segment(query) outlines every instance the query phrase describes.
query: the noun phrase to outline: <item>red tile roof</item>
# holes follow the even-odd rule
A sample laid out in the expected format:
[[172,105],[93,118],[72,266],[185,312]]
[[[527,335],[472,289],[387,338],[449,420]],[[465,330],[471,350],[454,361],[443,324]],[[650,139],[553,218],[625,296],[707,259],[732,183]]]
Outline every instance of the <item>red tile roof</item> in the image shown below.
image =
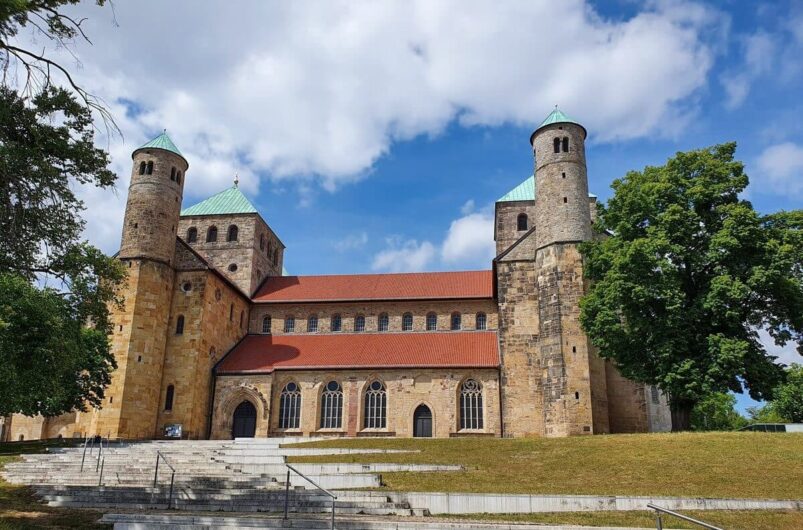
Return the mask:
[[248,335],[228,354],[217,368],[217,373],[269,373],[275,370],[418,367],[473,367],[494,368],[500,365],[497,336],[495,331],[466,331],[459,332],[370,333],[328,334]]
[[493,298],[493,281],[492,270],[476,271],[425,273],[376,274],[270,277],[263,284],[252,299],[257,302],[296,302],[329,301],[386,300],[446,299]]

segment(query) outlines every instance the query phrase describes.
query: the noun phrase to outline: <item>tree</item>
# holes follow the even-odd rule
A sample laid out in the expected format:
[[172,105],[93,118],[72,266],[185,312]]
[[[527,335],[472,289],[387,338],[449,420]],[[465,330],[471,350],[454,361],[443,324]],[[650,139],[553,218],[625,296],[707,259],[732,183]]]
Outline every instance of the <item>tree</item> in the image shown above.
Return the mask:
[[[67,71],[41,54],[36,55],[8,43],[20,27],[33,24],[48,37],[61,42],[80,33],[80,21],[75,21],[57,11],[61,5],[72,4],[78,0],[24,0],[0,3],[0,60],[3,64],[3,81],[0,90],[0,272],[0,415],[15,413],[52,415],[101,404],[115,364],[107,336],[111,332],[109,309],[120,302],[116,294],[125,276],[121,264],[80,239],[84,224],[79,214],[84,206],[75,193],[75,188],[84,185],[106,188],[113,186],[116,177],[108,168],[108,154],[94,146],[93,112],[99,109],[89,94],[73,83]],[[14,57],[22,63],[27,75],[23,87],[9,86],[9,65]],[[70,91],[57,86],[51,74],[54,68],[67,76]]]
[[774,398],[772,404],[773,408],[778,414],[788,422],[799,423],[803,423],[803,365],[793,364],[787,368],[787,378],[786,382],[778,386],[774,392]]
[[787,423],[787,420],[780,415],[772,402],[762,406],[750,407],[747,408],[748,415],[751,423]]
[[749,202],[738,197],[749,183],[742,164],[734,159],[735,143],[730,143],[678,154],[662,166],[633,171],[613,183],[614,194],[606,206],[600,206],[595,239],[581,245],[587,278],[591,280],[589,292],[581,301],[581,323],[600,355],[613,360],[626,377],[660,387],[669,396],[674,430],[688,430],[692,408],[707,395],[726,391],[741,392],[743,383],[754,399],[771,399],[774,388],[783,380],[784,372],[760,343],[757,330],[765,328],[779,346],[793,340],[803,352],[803,210],[761,216]]
[[735,410],[736,399],[732,394],[726,393],[714,393],[700,400],[695,406],[691,413],[691,426],[693,430],[702,431],[712,431],[716,430],[725,431],[736,430],[747,425],[747,420]]

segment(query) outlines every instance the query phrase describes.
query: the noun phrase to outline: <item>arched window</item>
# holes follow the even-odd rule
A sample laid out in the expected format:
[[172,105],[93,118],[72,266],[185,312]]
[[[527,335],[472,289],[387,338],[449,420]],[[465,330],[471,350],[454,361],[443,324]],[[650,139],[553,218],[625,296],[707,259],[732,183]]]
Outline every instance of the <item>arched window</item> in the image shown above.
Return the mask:
[[145,174],[146,168],[146,162],[142,161],[140,164],[139,169],[139,175],[141,175]]
[[169,385],[166,390],[165,404],[164,411],[171,411],[173,407],[174,395],[174,385]]
[[149,161],[147,162],[146,173],[149,175],[153,173],[153,161]]
[[295,318],[292,316],[288,316],[285,318],[284,327],[284,332],[287,333],[293,333],[295,330]]
[[229,320],[232,321],[233,321],[233,317],[234,305],[232,304],[230,305],[230,309]]
[[176,169],[175,167],[171,167],[171,176],[170,174],[171,181],[175,181],[176,175]]
[[278,247],[274,249],[272,260],[273,264],[275,265],[279,264],[278,263],[279,250]]
[[460,429],[483,429],[483,406],[482,385],[477,381],[472,379],[468,379],[461,385],[460,400]]
[[569,150],[569,141],[568,137],[563,137],[562,142],[562,148],[563,152],[568,152]]
[[187,234],[187,239],[188,243],[194,243],[197,241],[197,237],[198,233],[197,228],[193,227],[192,227],[188,229]]
[[476,314],[476,329],[479,330],[486,330],[487,326],[487,317],[485,313],[481,312],[480,312]]
[[266,315],[263,317],[262,324],[262,333],[266,334],[270,334],[271,332],[271,324],[272,324],[270,315]]
[[433,331],[437,329],[437,313],[431,312],[426,315],[426,331]]
[[264,234],[260,234],[260,250],[264,250],[265,246],[265,239]]
[[461,314],[458,312],[454,312],[451,316],[451,330],[460,330],[462,327],[462,323]]
[[270,259],[271,256],[273,251],[273,244],[270,240],[267,245],[267,247],[266,256]]
[[382,429],[386,428],[387,406],[387,398],[385,386],[379,381],[375,379],[367,388],[365,394],[364,417],[364,428],[369,429]]
[[308,317],[307,326],[307,331],[311,333],[319,332],[318,331],[318,319],[317,315],[311,315]]
[[237,225],[230,225],[228,229],[227,236],[227,241],[232,242],[237,241],[238,239],[238,229]]
[[280,395],[279,414],[279,428],[286,429],[296,429],[300,427],[301,393],[299,387],[295,382],[290,382],[285,386]]
[[331,323],[330,327],[332,332],[340,332],[342,328],[342,320],[340,315],[338,314],[334,314],[331,318]]
[[402,318],[402,331],[412,331],[413,327],[413,315],[410,313],[405,313]]
[[175,330],[176,335],[182,335],[184,330],[184,324],[185,320],[183,315],[179,315],[177,318],[176,323],[176,332]]
[[216,226],[210,226],[207,231],[206,242],[216,242],[217,240],[218,231]]
[[520,231],[524,231],[528,230],[528,218],[527,214],[523,213],[522,213],[518,215],[517,220],[517,230]]
[[556,137],[553,141],[553,146],[555,154],[560,152],[560,138]]
[[365,317],[362,315],[358,315],[355,317],[354,326],[354,331],[357,332],[364,332],[365,330]]
[[177,171],[176,176],[176,181],[179,185],[181,182],[181,171]]
[[335,381],[330,381],[326,386],[321,397],[321,415],[320,428],[325,429],[338,429],[342,427],[342,417],[343,393],[341,385]]
[[388,331],[389,325],[389,318],[387,313],[381,313],[378,317],[378,331]]
[[239,324],[241,328],[243,327],[244,319],[244,312],[242,309],[240,315],[239,320]]

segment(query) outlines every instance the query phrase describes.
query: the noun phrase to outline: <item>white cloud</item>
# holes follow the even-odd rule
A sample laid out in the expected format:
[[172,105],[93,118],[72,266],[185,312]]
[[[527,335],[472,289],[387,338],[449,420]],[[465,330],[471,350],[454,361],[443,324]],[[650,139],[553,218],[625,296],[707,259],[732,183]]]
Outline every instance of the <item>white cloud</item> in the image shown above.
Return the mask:
[[376,271],[401,272],[416,272],[426,270],[433,261],[437,254],[435,246],[427,241],[419,242],[414,239],[403,241],[395,237],[387,239],[388,248],[375,255],[371,268]]
[[339,252],[345,252],[350,250],[354,250],[362,248],[368,243],[368,236],[366,232],[361,232],[356,234],[350,234],[340,240],[333,242],[333,247]]
[[451,224],[441,250],[441,256],[444,264],[487,268],[495,255],[495,246],[493,238],[493,214],[485,212],[486,213],[471,213],[453,221]]
[[768,189],[778,194],[785,195],[793,195],[803,193],[803,147],[789,141],[766,148],[759,156],[757,162],[758,174],[753,174],[754,189],[763,190]]
[[460,211],[463,215],[467,215],[473,212],[475,208],[475,203],[473,199],[471,199],[465,202]]
[[[537,124],[556,103],[585,124],[596,141],[630,138],[676,131],[712,67],[716,45],[709,41],[725,24],[723,15],[699,4],[679,1],[648,2],[629,20],[604,20],[587,1],[569,0],[558,2],[428,1],[385,1],[238,2],[236,10],[187,0],[167,3],[150,0],[115,3],[113,25],[111,9],[82,3],[75,9],[89,19],[83,27],[97,45],[75,47],[83,66],[74,69],[77,80],[121,110],[120,100],[128,102],[128,112],[114,112],[125,134],[125,143],[113,147],[116,167],[127,176],[130,151],[165,126],[190,163],[187,191],[189,203],[228,186],[235,171],[240,173],[244,191],[257,193],[260,180],[300,180],[330,189],[363,178],[394,143],[423,134],[437,135],[454,119],[465,125]],[[115,217],[118,228],[123,218],[119,200],[107,202]],[[95,239],[103,229],[90,214],[90,234]],[[64,54],[64,64],[75,64]]]
[[731,71],[722,75],[720,80],[725,88],[727,96],[726,107],[734,109],[740,106],[749,94],[752,84],[758,79],[772,70],[779,45],[775,37],[767,33],[761,31],[744,38],[741,43],[743,58],[738,70]]
[[767,351],[769,353],[777,357],[776,362],[787,365],[794,363],[803,364],[803,357],[798,353],[796,348],[797,344],[793,341],[787,342],[786,346],[780,346],[776,345],[773,339],[766,330],[759,330],[759,339]]

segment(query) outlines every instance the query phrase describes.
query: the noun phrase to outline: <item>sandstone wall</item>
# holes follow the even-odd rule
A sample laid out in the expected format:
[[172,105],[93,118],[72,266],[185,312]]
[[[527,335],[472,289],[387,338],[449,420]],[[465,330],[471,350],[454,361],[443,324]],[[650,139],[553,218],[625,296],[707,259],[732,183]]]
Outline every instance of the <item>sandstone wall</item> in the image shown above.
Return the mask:
[[528,215],[528,230],[532,227],[535,220],[535,201],[512,201],[496,203],[495,218],[495,230],[496,254],[498,255],[506,250],[528,231],[518,231],[518,215],[523,214]]

